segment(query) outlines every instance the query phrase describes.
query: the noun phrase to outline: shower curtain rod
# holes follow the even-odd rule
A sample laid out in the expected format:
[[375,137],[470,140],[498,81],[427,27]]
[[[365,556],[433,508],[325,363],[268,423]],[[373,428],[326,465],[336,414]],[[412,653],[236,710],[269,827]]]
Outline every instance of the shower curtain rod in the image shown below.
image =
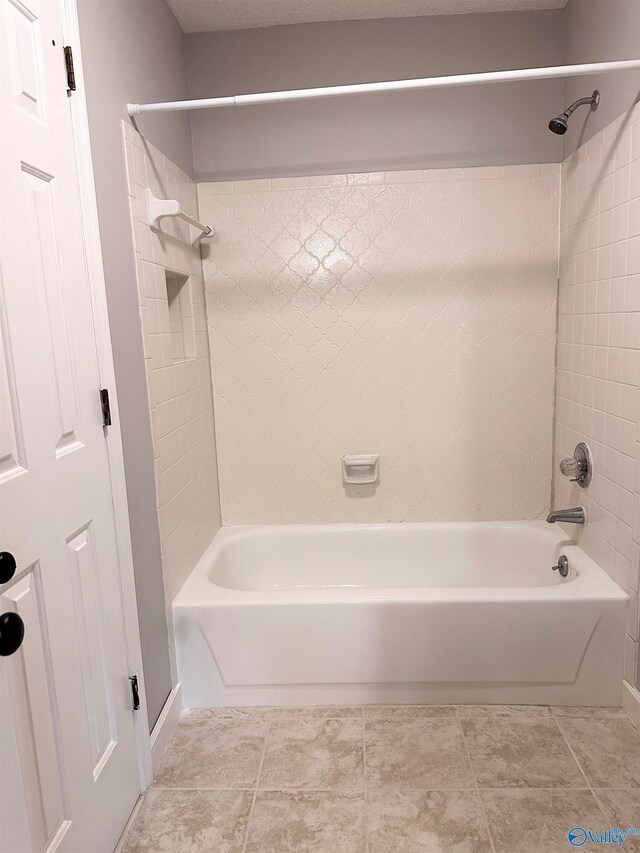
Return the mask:
[[393,81],[323,87],[190,100],[141,104],[127,104],[129,116],[136,116],[149,112],[163,112],[283,102],[358,94],[392,92],[500,82],[507,82],[587,75],[597,73],[605,73],[640,68],[640,58],[596,63],[464,74]]

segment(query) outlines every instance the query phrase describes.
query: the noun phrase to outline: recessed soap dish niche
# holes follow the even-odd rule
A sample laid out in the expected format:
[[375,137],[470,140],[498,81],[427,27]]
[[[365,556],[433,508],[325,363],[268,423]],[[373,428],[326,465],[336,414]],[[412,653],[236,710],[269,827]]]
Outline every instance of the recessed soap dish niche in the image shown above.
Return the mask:
[[195,328],[193,305],[190,280],[188,276],[169,270],[165,270],[166,289],[171,337],[171,346],[174,363],[196,358]]

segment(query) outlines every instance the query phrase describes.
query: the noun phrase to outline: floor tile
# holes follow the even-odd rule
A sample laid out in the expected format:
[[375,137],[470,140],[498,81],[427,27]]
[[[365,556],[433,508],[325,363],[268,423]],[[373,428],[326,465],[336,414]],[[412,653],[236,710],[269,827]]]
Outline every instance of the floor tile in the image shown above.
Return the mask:
[[548,706],[532,705],[458,705],[456,708],[457,715],[462,718],[483,716],[486,717],[529,717],[550,716],[551,712]]
[[458,788],[472,788],[474,784],[463,737],[460,722],[453,719],[386,719],[367,721],[365,726],[367,786],[373,788],[416,790]]
[[627,788],[640,787],[640,733],[629,719],[601,719],[568,718],[560,720],[560,726],[594,788]]
[[366,810],[368,851],[372,853],[455,853],[490,853],[491,847],[478,794],[474,791],[439,791],[387,792],[374,791],[368,793]]
[[323,719],[346,718],[362,719],[362,706],[314,706],[310,707],[288,708],[274,708],[271,715],[272,719],[290,719],[299,717],[311,719]]
[[364,785],[363,766],[363,728],[361,719],[325,719],[294,718],[273,721],[269,733],[259,785],[261,789],[273,789],[290,788],[318,790],[362,790]]
[[[488,820],[496,853],[551,853],[569,850],[567,833],[574,825],[595,830],[636,828],[640,822],[640,733],[620,708],[598,708],[509,705],[380,705],[372,706],[319,706],[307,708],[222,708],[184,712],[151,790],[145,794],[120,853],[242,853],[246,838],[246,853],[365,853],[453,853],[489,853]],[[623,849],[640,849],[640,836],[627,838]],[[603,849],[587,841],[582,850]],[[255,784],[259,789],[252,813]]]
[[248,788],[256,785],[268,724],[264,719],[247,717],[220,717],[207,711],[191,711],[183,715],[166,752],[155,781],[155,786],[172,788]]
[[[594,797],[589,791],[514,789],[509,790],[481,790],[480,794],[494,844],[496,853],[566,853],[574,848],[568,843],[568,831],[575,826],[602,829],[603,815]],[[585,850],[602,849],[602,844],[597,847],[588,843],[578,849]]]
[[365,850],[364,831],[364,795],[359,793],[312,792],[292,791],[259,791],[252,814],[245,853],[361,853]]
[[392,719],[433,718],[450,717],[455,716],[455,706],[419,705],[372,705],[364,707],[364,716],[366,720],[383,719]]
[[170,853],[228,853],[241,853],[244,844],[247,822],[254,794],[247,791],[190,791],[151,789],[147,793],[126,841],[123,853],[156,853],[161,850]]
[[568,706],[552,706],[551,710],[554,716],[562,718],[566,717],[589,718],[599,718],[608,719],[612,718],[627,719],[625,712],[620,707],[590,707]]
[[572,756],[554,719],[478,717],[460,720],[462,725],[478,785],[488,787],[557,787],[582,788],[587,786],[578,766]]
[[205,716],[208,720],[213,721],[220,719],[251,720],[265,721],[270,719],[274,710],[269,707],[218,707],[216,708],[186,711],[182,713],[181,720],[188,721],[191,716]]
[[[611,790],[595,789],[595,793],[607,817],[609,826],[624,829],[634,828],[640,830],[640,789],[630,790]],[[631,839],[623,846],[631,845],[632,840],[640,849],[640,835],[635,838]]]

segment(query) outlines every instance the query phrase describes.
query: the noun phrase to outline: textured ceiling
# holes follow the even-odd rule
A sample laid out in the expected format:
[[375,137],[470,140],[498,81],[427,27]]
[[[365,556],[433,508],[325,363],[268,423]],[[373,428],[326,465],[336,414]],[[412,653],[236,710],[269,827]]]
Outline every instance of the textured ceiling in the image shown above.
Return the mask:
[[563,8],[568,0],[167,0],[184,31],[188,33],[204,31],[238,29],[298,23],[454,14],[502,11],[517,11]]

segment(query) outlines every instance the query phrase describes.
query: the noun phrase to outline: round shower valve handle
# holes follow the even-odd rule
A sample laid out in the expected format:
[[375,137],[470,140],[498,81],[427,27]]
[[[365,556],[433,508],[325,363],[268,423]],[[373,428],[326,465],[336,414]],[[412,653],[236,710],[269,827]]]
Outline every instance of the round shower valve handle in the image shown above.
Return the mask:
[[563,475],[572,478],[577,478],[581,471],[581,465],[579,461],[573,457],[567,457],[560,462],[560,470]]
[[562,474],[570,478],[572,482],[576,482],[580,487],[584,488],[588,487],[591,481],[593,472],[593,462],[591,452],[587,444],[583,442],[579,442],[575,448],[573,457],[566,458],[561,461],[559,467]]

